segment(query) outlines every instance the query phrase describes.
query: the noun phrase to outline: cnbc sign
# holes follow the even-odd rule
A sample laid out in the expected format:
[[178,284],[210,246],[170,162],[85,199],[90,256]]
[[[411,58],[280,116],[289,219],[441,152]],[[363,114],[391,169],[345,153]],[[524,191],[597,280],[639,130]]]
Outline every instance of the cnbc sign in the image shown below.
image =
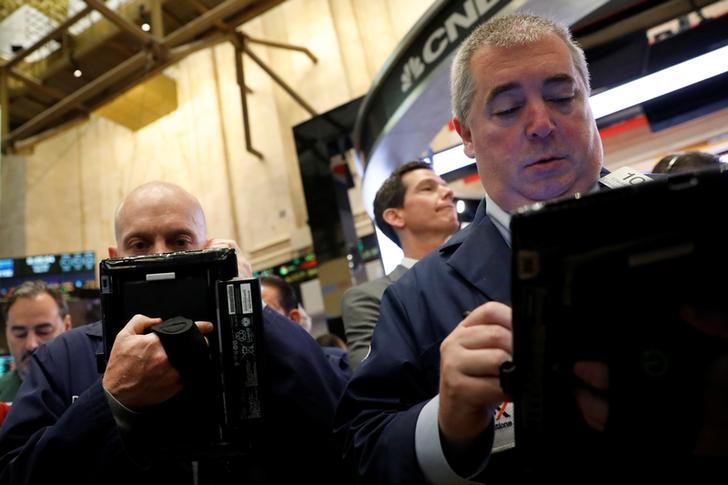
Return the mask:
[[402,93],[408,93],[427,70],[428,66],[436,64],[438,60],[458,46],[471,31],[483,20],[493,14],[492,10],[500,4],[507,3],[497,0],[467,0],[460,2],[450,2],[456,5],[455,9],[447,12],[444,18],[440,17],[440,22],[427,29],[422,43],[417,45],[418,49],[415,54],[407,57],[404,61],[401,71],[400,80]]
[[[524,3],[518,0],[441,0],[430,8],[406,36],[393,55],[389,63],[379,75],[362,104],[356,126],[354,136],[357,149],[361,151],[366,161],[373,146],[388,124],[392,122],[397,112],[406,102],[412,103],[411,96],[417,92],[417,87],[426,83],[429,75],[445,62],[467,36],[482,22],[493,16],[506,7]],[[448,92],[443,92],[442,96],[449,100]]]

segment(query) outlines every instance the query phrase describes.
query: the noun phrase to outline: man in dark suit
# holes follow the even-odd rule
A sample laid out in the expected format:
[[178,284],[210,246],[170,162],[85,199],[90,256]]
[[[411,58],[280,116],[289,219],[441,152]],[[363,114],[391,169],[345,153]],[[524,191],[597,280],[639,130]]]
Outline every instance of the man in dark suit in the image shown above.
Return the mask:
[[[305,326],[301,309],[296,296],[294,288],[285,280],[275,275],[266,275],[259,278],[261,286],[261,296],[264,303],[271,309],[286,317],[300,326],[310,333],[311,329],[311,323]],[[352,369],[348,360],[348,352],[344,349],[336,347],[322,345],[321,349],[324,354],[336,373],[345,381],[351,377],[352,373]]]
[[[264,309],[262,390],[264,404],[260,438],[251,454],[216,461],[216,456],[197,463],[170,453],[170,430],[184,430],[203,410],[183,408],[187,413],[176,412],[174,399],[184,387],[179,374],[169,361],[157,335],[145,331],[161,319],[136,314],[117,335],[103,375],[97,369],[97,354],[104,349],[100,322],[69,331],[34,353],[28,378],[24,381],[0,434],[0,483],[33,484],[60,482],[87,484],[228,483],[231,474],[240,480],[277,483],[298,480],[338,484],[338,456],[331,433],[335,405],[344,383],[332,370],[316,342],[304,330],[271,309]],[[120,204],[115,220],[117,246],[108,249],[111,257],[159,253],[216,247],[236,248],[241,276],[250,276],[250,268],[234,241],[207,238],[204,213],[197,199],[177,185],[154,182],[135,188]],[[211,322],[196,322],[203,334],[212,331]],[[179,419],[171,422],[170,415]]]
[[420,259],[445,242],[459,227],[457,215],[453,201],[453,192],[426,162],[414,161],[404,164],[395,170],[385,181],[376,194],[373,205],[376,224],[380,230],[403,250],[404,259],[389,275],[350,288],[344,293],[342,301],[342,316],[352,368],[358,367],[369,351],[372,332],[379,317],[379,307],[382,296],[387,287],[397,280]]
[[[512,447],[511,427],[499,422],[509,411],[502,403],[508,399],[499,384],[499,369],[512,353],[510,266],[510,213],[523,205],[596,189],[603,160],[602,145],[589,104],[589,77],[584,56],[566,28],[539,16],[514,15],[495,18],[478,27],[461,46],[453,62],[451,83],[455,127],[463,139],[465,155],[475,159],[486,194],[472,223],[416,265],[385,292],[369,358],[348,385],[337,412],[337,429],[344,443],[346,456],[365,483],[462,483],[466,480],[517,483],[517,467],[507,466],[511,451],[499,451]],[[576,394],[586,419],[595,429],[603,425],[606,418],[605,403],[586,390]],[[599,390],[607,387],[606,376],[576,368],[575,375]]]

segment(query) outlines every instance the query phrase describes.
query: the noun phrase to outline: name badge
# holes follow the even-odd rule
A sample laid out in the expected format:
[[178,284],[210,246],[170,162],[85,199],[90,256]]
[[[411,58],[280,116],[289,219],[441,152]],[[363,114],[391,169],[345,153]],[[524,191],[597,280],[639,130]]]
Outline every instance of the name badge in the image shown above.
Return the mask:
[[615,188],[632,185],[636,185],[645,182],[651,181],[651,178],[639,171],[628,167],[622,167],[606,175],[599,180],[599,182],[610,188]]

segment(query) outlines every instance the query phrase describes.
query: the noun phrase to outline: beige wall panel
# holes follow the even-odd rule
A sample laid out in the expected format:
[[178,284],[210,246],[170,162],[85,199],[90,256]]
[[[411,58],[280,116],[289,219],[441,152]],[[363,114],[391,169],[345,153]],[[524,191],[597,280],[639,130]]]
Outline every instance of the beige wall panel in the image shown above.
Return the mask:
[[393,51],[399,38],[395,35],[393,22],[387,4],[386,0],[374,0],[370,1],[356,1],[352,2],[355,17],[357,22],[362,44],[365,46],[365,59],[370,81],[375,77]]
[[[269,61],[278,74],[292,87],[316,110],[321,113],[336,107],[352,98],[345,80],[336,31],[328,6],[328,0],[287,1],[261,18],[264,38],[307,47],[319,59],[316,65],[303,53],[283,49],[267,48]],[[280,96],[281,109],[294,115],[288,119],[293,122],[291,126],[301,122],[309,118],[309,114],[301,108],[282,90],[278,89]]]
[[0,257],[18,257],[25,254],[26,236],[25,226],[26,214],[25,204],[26,200],[25,192],[26,182],[26,160],[24,156],[12,155],[0,155],[0,161],[1,165],[0,178],[2,185],[0,204]]
[[26,178],[26,254],[36,254],[60,252],[79,249],[82,243],[81,238],[80,174],[79,143],[83,130],[89,127],[85,126],[62,133],[50,143],[40,144],[28,159]]
[[[94,250],[98,260],[108,257],[107,247],[115,245],[115,237],[113,229],[114,213],[120,199],[127,190],[125,181],[131,173],[129,169],[135,153],[134,138],[131,131],[102,117],[94,117],[93,121],[80,128],[77,157],[80,161],[78,183],[75,189],[79,192],[79,207],[81,226],[79,246],[67,250]],[[68,210],[74,211],[69,205]]]
[[[393,1],[384,1],[383,8],[387,9],[393,31],[395,43],[396,44],[402,39],[431,6],[435,2],[414,0]],[[363,0],[354,0],[358,3],[367,3]]]
[[433,2],[412,0],[391,1],[383,0],[352,0],[353,9],[360,33],[361,41],[365,47],[367,67],[369,71],[371,82],[392,54],[399,42],[431,5]]
[[[179,109],[134,133],[99,116],[36,144],[23,164],[3,165],[3,215],[4,232],[17,231],[13,237],[3,237],[0,248],[8,256],[91,249],[102,259],[113,240],[113,211],[123,195],[138,184],[159,179],[177,183],[198,196],[207,213],[210,236],[238,239],[245,253],[251,255],[256,269],[289,259],[310,242],[305,204],[291,127],[312,117],[249,59],[245,59],[247,85],[254,91],[248,97],[253,147],[265,154],[262,161],[245,150],[240,95],[236,81],[233,48],[226,44],[194,54],[165,72],[177,81]],[[323,113],[365,93],[373,78],[404,33],[431,3],[409,0],[289,0],[242,27],[250,36],[308,47],[319,59],[317,65],[300,52],[255,45],[250,47],[318,112]]]
[[[308,233],[306,240],[311,240],[306,221],[308,219],[292,129],[294,125],[309,118],[309,114],[302,108],[261,69],[245,55],[246,76],[251,77],[247,84],[255,91],[247,97],[251,106],[250,115],[252,124],[259,124],[252,129],[263,131],[262,135],[253,136],[253,144],[258,144],[261,137],[271,142],[276,151],[271,153],[264,152],[266,163],[280,168],[282,173],[272,186],[276,198],[285,198],[285,192],[290,198],[287,209],[296,231],[303,231]],[[251,49],[273,70],[310,104],[314,104],[314,99],[304,94],[300,88],[302,83],[293,84],[283,65],[291,59],[295,58],[304,62],[304,68],[308,71],[317,67],[305,54],[296,51],[252,45]],[[287,37],[285,28],[279,29],[276,20],[281,17],[274,17],[272,22],[274,33],[265,31],[263,21],[258,19],[245,25],[243,31],[254,37],[287,43],[291,43]],[[299,45],[309,48],[307,42]]]
[[25,191],[27,202],[26,246],[20,255],[87,250],[95,250],[98,259],[107,257],[107,247],[113,243],[113,212],[124,189],[123,184],[125,174],[133,153],[133,139],[130,131],[102,118],[92,117],[91,121],[71,129],[36,146],[32,154],[27,156],[28,170]]
[[362,95],[368,91],[376,66],[367,66],[365,47],[359,30],[359,26],[351,0],[329,0],[329,7],[337,37],[341,61],[345,67],[342,71],[346,78],[348,89],[352,99]]
[[244,62],[247,86],[254,91],[247,96],[251,126],[250,130],[253,147],[265,155],[262,160],[247,151],[244,138],[240,92],[235,78],[234,51],[230,45],[221,45],[215,49],[219,73],[222,117],[225,121],[227,145],[230,161],[230,173],[241,235],[240,240],[249,254],[289,238],[294,222],[292,218],[292,208],[285,159],[291,155],[286,153],[279,137],[286,135],[282,131],[279,135],[275,127],[279,125],[275,102],[267,76],[246,58]]

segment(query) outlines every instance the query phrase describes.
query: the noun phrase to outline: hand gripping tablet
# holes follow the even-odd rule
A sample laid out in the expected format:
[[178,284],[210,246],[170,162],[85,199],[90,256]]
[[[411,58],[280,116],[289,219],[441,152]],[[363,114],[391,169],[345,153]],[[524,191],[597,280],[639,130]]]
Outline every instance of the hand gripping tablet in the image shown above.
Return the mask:
[[179,316],[164,321],[151,327],[151,329],[159,338],[171,364],[175,367],[186,385],[203,383],[205,376],[210,367],[210,355],[207,343],[203,335],[193,321],[187,318]]

